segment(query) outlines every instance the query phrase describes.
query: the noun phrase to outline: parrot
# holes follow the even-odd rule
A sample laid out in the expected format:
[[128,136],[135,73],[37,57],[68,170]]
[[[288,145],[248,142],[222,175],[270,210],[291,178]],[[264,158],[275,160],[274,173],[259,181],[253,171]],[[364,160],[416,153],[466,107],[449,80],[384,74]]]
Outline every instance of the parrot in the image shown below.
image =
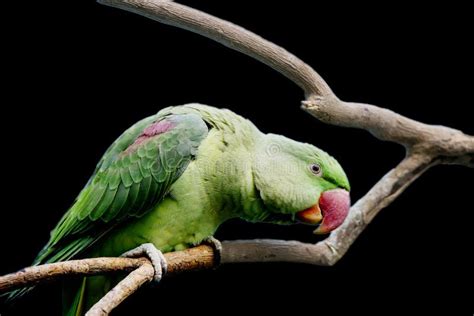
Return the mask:
[[[313,225],[317,234],[327,234],[342,224],[350,211],[350,185],[345,172],[337,160],[324,151],[310,144],[295,141],[280,135],[262,132],[250,121],[229,110],[195,103],[168,107],[132,125],[110,146],[98,163],[91,177],[71,206],[51,232],[50,239],[34,260],[33,265],[66,261],[74,258],[113,257],[128,253],[132,256],[147,254],[152,260],[156,275],[165,264],[162,253],[183,250],[204,242],[213,236],[219,226],[227,220],[237,218],[254,223],[261,222],[284,225],[300,223]],[[68,281],[63,290],[63,314],[68,315],[82,315],[118,282],[111,276],[88,276],[76,281]],[[10,293],[10,299],[16,299],[32,289],[24,288]]]

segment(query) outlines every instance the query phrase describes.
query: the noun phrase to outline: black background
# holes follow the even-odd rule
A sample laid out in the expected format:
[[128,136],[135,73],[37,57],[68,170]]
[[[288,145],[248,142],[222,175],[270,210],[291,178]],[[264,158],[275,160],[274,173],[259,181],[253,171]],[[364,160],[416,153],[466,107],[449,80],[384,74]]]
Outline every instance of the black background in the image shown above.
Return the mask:
[[[250,119],[263,131],[277,133],[321,147],[337,158],[345,168],[351,181],[353,201],[360,198],[378,179],[404,157],[402,146],[376,140],[368,132],[323,125],[298,108],[303,95],[297,86],[264,65],[197,35],[89,1],[64,2],[38,8],[28,7],[2,14],[13,18],[5,30],[2,81],[2,177],[3,183],[0,219],[1,260],[0,275],[28,265],[48,238],[49,232],[85,183],[104,150],[128,126],[166,106],[194,102],[229,108]],[[216,271],[188,274],[165,280],[159,289],[143,289],[119,308],[116,315],[126,315],[138,309],[159,314],[170,308],[180,312],[223,312],[214,302],[222,302],[224,311],[274,313],[289,309],[296,313],[374,312],[384,314],[398,310],[408,313],[417,310],[425,314],[441,310],[472,309],[472,220],[473,170],[456,166],[440,166],[430,170],[406,190],[404,194],[378,216],[339,263],[331,268],[292,264],[248,264],[224,266]],[[421,7],[406,4],[384,5],[311,4],[303,0],[287,2],[227,0],[223,1],[181,1],[243,26],[291,51],[315,68],[343,100],[373,103],[427,123],[447,125],[474,134],[469,93],[472,89],[471,52],[472,27],[467,8],[444,4]],[[265,237],[317,241],[309,228],[256,225],[235,221],[223,226],[216,236],[221,239]],[[44,286],[7,313],[13,315],[38,313],[59,314],[60,304],[58,284]]]

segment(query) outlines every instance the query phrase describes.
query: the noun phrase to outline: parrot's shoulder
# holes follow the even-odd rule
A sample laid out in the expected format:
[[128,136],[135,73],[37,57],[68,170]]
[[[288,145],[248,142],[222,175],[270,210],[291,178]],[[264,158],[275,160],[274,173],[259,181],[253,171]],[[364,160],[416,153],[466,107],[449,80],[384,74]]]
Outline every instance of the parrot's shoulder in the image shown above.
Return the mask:
[[198,103],[192,103],[178,106],[171,106],[160,111],[157,115],[161,117],[174,114],[188,114],[193,113],[199,115],[204,121],[210,129],[216,129],[223,132],[224,134],[237,137],[241,139],[245,138],[250,139],[257,137],[262,134],[254,124],[249,120],[225,108],[219,108]]

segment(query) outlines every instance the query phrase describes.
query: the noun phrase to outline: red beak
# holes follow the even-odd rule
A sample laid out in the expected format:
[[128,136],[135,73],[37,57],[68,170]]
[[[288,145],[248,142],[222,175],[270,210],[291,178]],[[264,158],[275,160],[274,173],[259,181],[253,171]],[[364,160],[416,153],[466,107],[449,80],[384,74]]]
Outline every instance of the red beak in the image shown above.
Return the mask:
[[347,216],[350,208],[350,197],[348,191],[341,189],[333,189],[322,193],[317,204],[307,209],[297,213],[298,218],[306,223],[315,224],[321,223],[314,232],[316,234],[327,234],[341,225]]

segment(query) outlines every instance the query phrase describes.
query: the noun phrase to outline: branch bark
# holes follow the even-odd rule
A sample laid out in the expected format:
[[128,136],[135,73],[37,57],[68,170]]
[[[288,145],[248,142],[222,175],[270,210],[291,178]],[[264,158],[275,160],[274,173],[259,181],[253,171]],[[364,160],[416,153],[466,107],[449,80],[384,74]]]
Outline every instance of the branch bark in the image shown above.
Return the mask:
[[[407,152],[405,159],[397,166],[386,174],[369,192],[352,206],[347,220],[326,239],[316,244],[308,244],[295,241],[271,240],[240,240],[222,242],[221,263],[282,261],[305,263],[317,265],[333,265],[340,259],[375,216],[395,199],[426,170],[437,164],[457,164],[474,168],[474,137],[448,127],[424,124],[398,114],[390,110],[367,104],[347,102],[340,100],[315,70],[284,49],[241,27],[210,15],[169,0],[97,0],[102,4],[126,10],[166,24],[185,29],[209,38],[256,59],[281,73],[303,89],[306,98],[302,103],[302,109],[323,122],[339,126],[365,129],[379,139],[393,142],[403,145]],[[90,310],[89,315],[105,315],[141,286],[152,278],[153,272],[147,259],[96,258],[28,268],[15,274],[0,277],[0,291],[72,274],[83,275],[135,270]],[[169,273],[174,273],[214,267],[213,250],[204,245],[181,252],[166,254],[170,267]]]
[[132,272],[128,275],[103,297],[84,315],[87,316],[98,316],[107,315],[116,307],[132,294],[138,290],[141,286],[153,279],[154,269],[151,263],[147,262]]
[[162,23],[190,31],[214,40],[225,46],[250,56],[276,70],[298,85],[309,94],[316,93],[322,95],[332,94],[331,90],[324,80],[309,66],[301,60],[284,49],[241,27],[229,22],[189,7],[174,2],[170,0],[98,0],[99,3],[132,12]]
[[[151,264],[147,258],[118,258],[103,257],[99,258],[94,258],[68,261],[29,267],[21,270],[17,272],[0,277],[0,293],[10,291],[18,288],[36,285],[41,282],[46,282],[53,281],[68,276],[87,276],[110,273],[135,271],[140,268]],[[205,245],[199,246],[181,251],[164,254],[168,264],[167,276],[187,271],[195,271],[207,269],[214,267],[215,263],[214,253],[212,247]],[[149,281],[153,277],[154,271],[149,272],[149,269],[142,269],[144,278]]]
[[323,122],[338,126],[365,129],[381,140],[394,142],[402,145],[406,148],[407,156],[399,165],[388,173],[363,197],[352,206],[349,216],[343,225],[331,233],[327,239],[315,245],[291,241],[270,240],[228,241],[223,243],[222,263],[274,261],[299,262],[321,265],[333,265],[341,258],[377,213],[392,202],[410,184],[427,169],[436,164],[457,164],[474,168],[474,137],[452,128],[425,124],[403,116],[392,111],[373,105],[341,101],[314,69],[292,54],[282,48],[239,26],[202,12],[167,0],[98,0],[99,3],[136,13],[165,24],[172,25],[202,35],[256,59],[281,73],[303,89],[306,99],[302,103],[302,109]]
[[362,198],[353,205],[345,222],[338,228],[332,232],[328,238],[316,244],[309,244],[296,241],[268,240],[270,239],[227,241],[223,243],[222,263],[249,262],[292,262],[326,266],[332,266],[344,255],[356,239],[378,213],[382,209],[388,205],[397,197],[418,177],[431,166],[436,163],[428,155],[413,153],[405,158],[399,165],[388,173]]

